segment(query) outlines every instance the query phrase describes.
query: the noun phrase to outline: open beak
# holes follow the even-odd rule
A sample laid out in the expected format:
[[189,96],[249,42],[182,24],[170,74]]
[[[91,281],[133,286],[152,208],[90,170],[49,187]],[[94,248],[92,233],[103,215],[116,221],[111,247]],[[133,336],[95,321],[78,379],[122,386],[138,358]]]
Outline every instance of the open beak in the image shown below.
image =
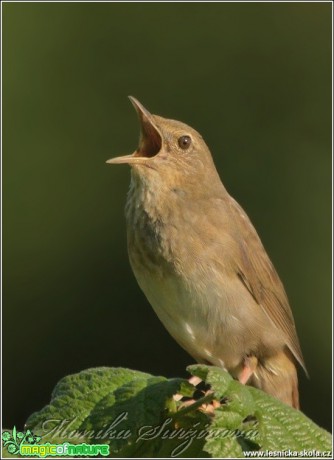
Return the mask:
[[142,164],[154,156],[160,151],[162,144],[162,137],[152,115],[140,102],[130,95],[129,98],[137,112],[140,121],[141,129],[139,145],[138,149],[132,154],[110,159],[105,163],[112,164],[120,164],[124,163],[131,164]]

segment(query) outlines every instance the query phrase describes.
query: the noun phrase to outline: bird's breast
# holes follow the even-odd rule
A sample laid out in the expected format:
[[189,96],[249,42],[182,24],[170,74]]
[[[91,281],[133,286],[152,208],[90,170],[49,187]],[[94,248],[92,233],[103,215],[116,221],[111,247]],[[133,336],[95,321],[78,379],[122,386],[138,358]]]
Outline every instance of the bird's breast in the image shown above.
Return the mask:
[[[250,294],[244,289],[235,273],[231,268],[231,261],[228,257],[232,244],[229,238],[216,237],[200,213],[193,209],[181,211],[177,201],[168,204],[162,213],[156,196],[132,188],[129,193],[126,212],[129,260],[138,283],[157,315],[171,335],[198,361],[207,362],[230,369],[236,368],[247,352],[252,353],[260,346],[262,340],[260,331],[266,330],[268,321]],[[267,333],[272,335],[272,330]]]

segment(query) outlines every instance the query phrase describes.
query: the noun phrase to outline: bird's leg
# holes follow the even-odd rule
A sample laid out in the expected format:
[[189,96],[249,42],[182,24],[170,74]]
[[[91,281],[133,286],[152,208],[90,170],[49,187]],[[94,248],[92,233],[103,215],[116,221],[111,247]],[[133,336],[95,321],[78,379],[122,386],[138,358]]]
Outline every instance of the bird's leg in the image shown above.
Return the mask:
[[258,363],[258,359],[254,356],[247,356],[244,360],[242,369],[238,377],[239,382],[243,384],[246,384],[256,369]]

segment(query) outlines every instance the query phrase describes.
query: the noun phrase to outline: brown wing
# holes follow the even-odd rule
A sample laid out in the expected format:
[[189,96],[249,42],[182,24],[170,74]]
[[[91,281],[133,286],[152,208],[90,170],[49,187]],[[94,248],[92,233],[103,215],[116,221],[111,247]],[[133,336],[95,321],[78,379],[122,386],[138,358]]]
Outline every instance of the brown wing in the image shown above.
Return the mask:
[[236,222],[236,228],[240,229],[239,235],[237,235],[239,248],[241,253],[241,262],[237,268],[239,277],[241,281],[277,328],[283,332],[286,338],[287,345],[307,374],[297,334],[293,317],[284,287],[278,276],[276,271],[267,254],[256,231],[244,211],[234,199],[230,197],[230,208],[232,217]]

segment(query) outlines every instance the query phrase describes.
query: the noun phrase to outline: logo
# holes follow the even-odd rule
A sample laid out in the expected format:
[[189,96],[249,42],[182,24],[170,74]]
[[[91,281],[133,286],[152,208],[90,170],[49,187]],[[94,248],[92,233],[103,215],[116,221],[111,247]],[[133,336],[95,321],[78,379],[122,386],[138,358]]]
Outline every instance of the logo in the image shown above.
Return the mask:
[[49,442],[42,444],[40,442],[42,438],[33,434],[31,430],[27,430],[26,432],[17,431],[15,425],[12,431],[3,431],[2,438],[3,447],[12,455],[20,455],[24,457],[36,457],[45,458],[46,456],[51,457],[62,457],[101,456],[105,457],[109,455],[110,451],[109,445],[105,444],[89,444],[85,443],[77,444],[72,444],[67,442],[60,444],[53,444]]
[[2,435],[3,447],[5,447],[9,453],[14,455],[20,453],[20,446],[25,442],[33,445],[41,440],[41,436],[36,436],[29,430],[23,432],[17,431],[15,425],[11,433],[8,431],[3,431]]

